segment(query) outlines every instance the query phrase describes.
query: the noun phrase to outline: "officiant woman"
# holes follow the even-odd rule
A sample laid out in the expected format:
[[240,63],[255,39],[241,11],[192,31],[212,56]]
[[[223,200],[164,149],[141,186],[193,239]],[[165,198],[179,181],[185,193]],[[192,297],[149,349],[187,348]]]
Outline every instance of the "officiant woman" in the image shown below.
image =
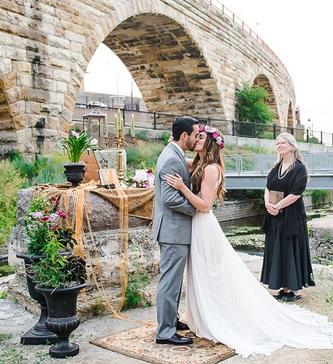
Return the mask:
[[314,286],[313,273],[310,258],[310,253],[307,229],[305,208],[302,196],[307,184],[307,171],[302,159],[296,139],[290,133],[281,133],[276,139],[276,147],[278,155],[278,159],[268,174],[264,198],[266,210],[263,225],[263,229],[266,234],[264,256],[261,277],[261,282],[267,284],[269,288],[278,290],[274,297],[279,300],[287,302],[295,301],[301,298],[300,291],[303,287]]

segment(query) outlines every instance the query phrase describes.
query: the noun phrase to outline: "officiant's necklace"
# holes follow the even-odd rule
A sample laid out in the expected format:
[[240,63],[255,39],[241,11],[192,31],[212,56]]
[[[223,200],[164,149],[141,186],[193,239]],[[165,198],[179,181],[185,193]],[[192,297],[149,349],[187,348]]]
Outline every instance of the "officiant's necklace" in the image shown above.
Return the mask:
[[282,174],[282,168],[283,162],[281,162],[281,163],[278,170],[278,175],[277,173],[278,179],[282,180],[280,179],[282,179],[287,175],[290,170],[292,166],[292,164],[287,167],[283,172]]

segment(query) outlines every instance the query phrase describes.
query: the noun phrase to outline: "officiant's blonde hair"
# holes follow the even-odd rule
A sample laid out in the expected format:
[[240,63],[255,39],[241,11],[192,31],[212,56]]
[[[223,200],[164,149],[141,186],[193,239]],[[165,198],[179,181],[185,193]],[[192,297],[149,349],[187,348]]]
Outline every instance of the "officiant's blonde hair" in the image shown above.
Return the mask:
[[[300,152],[299,146],[296,139],[292,134],[285,132],[279,134],[275,140],[276,142],[281,138],[285,140],[292,148],[292,153],[294,161],[293,162],[293,167],[298,159],[304,166],[305,164],[303,158]],[[282,159],[282,158],[278,152],[278,158],[273,167],[280,163]]]

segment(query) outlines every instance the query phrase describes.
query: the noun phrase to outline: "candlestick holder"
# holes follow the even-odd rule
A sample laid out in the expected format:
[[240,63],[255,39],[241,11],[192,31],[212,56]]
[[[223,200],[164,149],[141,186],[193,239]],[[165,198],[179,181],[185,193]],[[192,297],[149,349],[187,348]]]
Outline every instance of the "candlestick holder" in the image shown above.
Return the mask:
[[118,151],[118,178],[121,183],[124,179],[124,175],[123,156],[123,143],[124,145],[123,139],[122,137],[118,137],[116,142]]

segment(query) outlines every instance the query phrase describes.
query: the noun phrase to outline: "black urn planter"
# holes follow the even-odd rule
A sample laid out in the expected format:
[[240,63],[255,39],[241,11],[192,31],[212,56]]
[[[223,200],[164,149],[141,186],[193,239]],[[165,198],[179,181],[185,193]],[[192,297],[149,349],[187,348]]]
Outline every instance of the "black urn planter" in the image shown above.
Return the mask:
[[64,174],[66,175],[67,181],[72,183],[72,186],[76,187],[83,180],[85,172],[85,165],[82,161],[77,163],[68,163],[64,164],[65,171]]
[[48,316],[46,320],[46,327],[58,335],[58,342],[50,348],[49,353],[52,357],[58,358],[62,358],[74,356],[79,353],[79,347],[77,344],[69,342],[68,338],[72,331],[73,331],[79,326],[80,320],[76,314],[77,310],[77,298],[80,290],[86,286],[86,284],[81,284],[76,286],[65,288],[59,288],[55,289],[36,286],[36,291],[44,295],[47,303],[48,311]]
[[39,319],[37,323],[21,337],[20,342],[24,345],[40,345],[53,344],[57,342],[58,338],[56,334],[48,330],[45,324],[48,313],[46,301],[43,295],[35,290],[36,283],[30,276],[28,271],[33,262],[38,262],[43,256],[34,256],[23,254],[16,254],[17,258],[23,259],[24,261],[26,272],[27,284],[29,293],[32,299],[36,300],[39,304],[41,310]]

